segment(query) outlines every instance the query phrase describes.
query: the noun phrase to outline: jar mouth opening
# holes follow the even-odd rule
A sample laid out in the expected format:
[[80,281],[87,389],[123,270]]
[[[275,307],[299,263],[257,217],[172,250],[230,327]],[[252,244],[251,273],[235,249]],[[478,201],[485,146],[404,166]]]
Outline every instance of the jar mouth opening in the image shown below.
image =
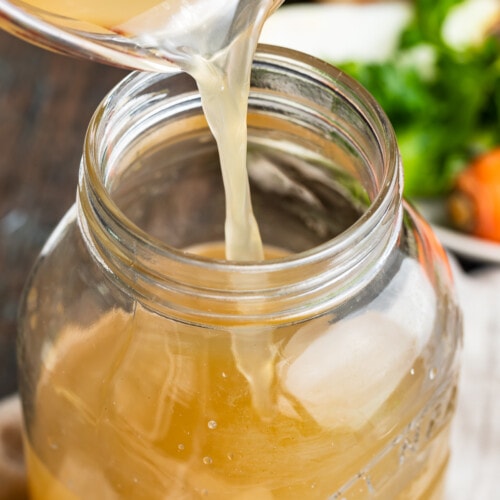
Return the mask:
[[[366,235],[377,225],[389,206],[394,204],[394,194],[401,199],[401,174],[400,159],[392,126],[384,112],[368,91],[352,78],[334,66],[303,53],[279,47],[259,45],[254,61],[254,67],[260,64],[286,68],[288,72],[299,73],[348,99],[363,118],[378,144],[382,169],[378,179],[374,181],[378,188],[366,209],[353,224],[333,238],[306,250],[262,261],[238,262],[201,256],[170,245],[142,229],[125,215],[115,202],[109,192],[109,173],[106,166],[106,159],[110,154],[110,147],[103,147],[99,139],[104,136],[106,121],[114,119],[108,110],[122,101],[127,96],[138,92],[143,88],[174,76],[181,72],[171,72],[162,74],[132,73],[118,84],[101,103],[92,117],[86,137],[84,159],[89,183],[101,208],[114,220],[119,222],[120,230],[139,245],[158,256],[195,267],[234,273],[267,273],[278,267],[282,271],[288,267],[293,268],[302,264],[310,264],[341,253],[355,244],[360,238],[360,229]],[[161,91],[156,97],[162,98]]]

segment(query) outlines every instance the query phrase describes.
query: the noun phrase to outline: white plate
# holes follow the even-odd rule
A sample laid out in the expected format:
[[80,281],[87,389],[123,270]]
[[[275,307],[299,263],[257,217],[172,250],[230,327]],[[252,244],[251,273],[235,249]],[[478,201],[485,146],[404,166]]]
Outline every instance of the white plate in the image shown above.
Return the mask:
[[[412,17],[412,7],[410,2],[398,0],[371,4],[298,4],[282,7],[266,22],[260,41],[301,51],[333,63],[339,63],[347,61],[376,62],[389,59],[397,45],[400,34]],[[465,235],[446,227],[443,201],[438,200],[434,202],[420,202],[416,203],[420,211],[433,227],[439,239],[446,248],[460,256],[477,261],[500,264],[500,244]],[[487,0],[476,0],[478,4]]]
[[500,264],[500,243],[493,242],[464,234],[454,230],[446,226],[446,219],[445,206],[443,200],[437,199],[433,200],[417,200],[414,204],[420,212],[431,224],[440,242],[449,250],[462,257],[481,262]]

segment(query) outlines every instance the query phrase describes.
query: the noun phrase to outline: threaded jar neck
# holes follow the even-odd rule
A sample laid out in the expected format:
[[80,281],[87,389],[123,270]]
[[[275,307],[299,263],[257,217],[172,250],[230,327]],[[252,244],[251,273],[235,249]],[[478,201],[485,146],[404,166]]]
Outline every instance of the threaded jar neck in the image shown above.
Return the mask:
[[[272,130],[259,129],[261,123],[279,123],[282,128],[277,145],[297,141],[301,150],[308,149],[310,158],[335,156],[335,162],[353,178],[367,200],[364,210],[355,221],[334,237],[286,257],[257,263],[238,263],[199,257],[174,246],[141,227],[126,211],[137,204],[128,200],[150,196],[146,180],[141,186],[141,155],[146,151],[153,158],[156,142],[176,157],[178,140],[207,128],[200,110],[201,102],[194,83],[184,74],[131,74],[109,94],[94,114],[87,133],[79,181],[78,200],[79,223],[90,252],[116,283],[148,308],[179,320],[202,325],[242,325],[250,323],[277,324],[296,322],[325,312],[353,298],[378,273],[397,245],[401,224],[401,165],[393,130],[381,109],[362,87],[337,69],[309,56],[285,49],[262,46],[254,61],[249,109],[249,128],[255,127],[258,144],[276,133]],[[158,185],[170,174],[163,172],[158,178]],[[130,179],[137,179],[136,188],[129,188]],[[206,141],[200,139],[196,143],[202,150]],[[172,213],[165,213],[165,224]],[[195,147],[189,154],[196,155]]]

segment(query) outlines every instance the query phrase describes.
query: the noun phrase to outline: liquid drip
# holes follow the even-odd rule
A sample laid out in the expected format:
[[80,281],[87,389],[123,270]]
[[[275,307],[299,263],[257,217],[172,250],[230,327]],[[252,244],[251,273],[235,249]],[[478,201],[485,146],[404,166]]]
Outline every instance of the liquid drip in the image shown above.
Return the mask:
[[149,51],[162,56],[165,60],[165,71],[170,70],[173,63],[194,77],[199,87],[204,111],[211,130],[218,145],[226,197],[226,258],[235,261],[257,261],[263,259],[263,249],[258,227],[253,214],[246,165],[247,134],[246,119],[251,64],[263,24],[269,15],[281,4],[283,0],[145,0],[118,0],[75,2],[68,0],[26,0],[25,4],[36,8],[41,17],[49,15],[86,22],[90,32],[102,30],[133,40],[145,55]]
[[[277,4],[276,0],[193,0],[177,4],[169,1],[158,5],[118,27],[119,31],[139,41],[141,45],[158,49],[196,80],[200,92],[203,108],[207,121],[217,143],[224,186],[226,209],[225,234],[225,258],[235,261],[261,261],[265,256],[258,226],[253,213],[247,169],[247,113],[251,67],[258,40],[264,21]],[[263,417],[271,415],[271,387],[273,383],[271,333],[267,330],[254,329],[246,334],[232,333],[232,349],[238,368],[250,384],[254,406]]]
[[263,259],[263,248],[257,223],[253,214],[246,163],[247,147],[247,128],[246,123],[251,65],[261,30],[265,20],[279,3],[275,0],[197,0],[188,2],[164,2],[118,26],[116,30],[138,41],[141,46],[161,51],[166,57],[195,78],[200,92],[205,115],[218,146],[226,199],[226,222],[225,226],[226,258],[235,261],[258,261]]

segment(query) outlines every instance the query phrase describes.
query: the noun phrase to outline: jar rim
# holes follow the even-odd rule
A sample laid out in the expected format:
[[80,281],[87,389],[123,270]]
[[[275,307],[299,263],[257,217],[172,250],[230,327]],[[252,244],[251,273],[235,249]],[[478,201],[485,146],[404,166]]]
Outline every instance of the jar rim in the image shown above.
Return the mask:
[[[85,220],[88,214],[79,217],[80,226],[97,259],[116,274],[116,259],[121,260],[118,266],[133,267],[135,273],[143,273],[148,283],[154,283],[164,291],[168,280],[172,278],[172,285],[194,295],[202,292],[217,298],[226,290],[218,289],[212,275],[207,282],[199,282],[200,276],[206,273],[219,276],[237,275],[243,279],[232,280],[230,293],[238,295],[239,302],[244,294],[249,301],[255,301],[265,289],[260,288],[256,276],[279,276],[282,286],[272,290],[276,295],[285,296],[289,291],[294,298],[307,292],[312,300],[327,286],[333,286],[349,275],[354,285],[348,290],[351,294],[361,287],[360,274],[364,275],[364,282],[377,272],[378,267],[372,265],[383,255],[387,256],[396,244],[400,225],[394,223],[401,215],[401,182],[402,170],[395,135],[387,116],[372,96],[356,81],[334,66],[303,53],[279,47],[259,45],[253,65],[268,65],[302,75],[349,100],[349,104],[368,122],[382,157],[383,173],[377,184],[377,191],[368,207],[353,224],[334,238],[305,251],[259,262],[238,262],[208,258],[178,249],[150,235],[125,216],[112,199],[106,186],[106,175],[102,168],[103,151],[98,139],[105,120],[114,117],[105,113],[107,109],[122,101],[123,97],[141,89],[145,85],[173,77],[181,72],[160,74],[132,73],[118,84],[103,101],[94,114],[87,132],[78,193],[80,212],[88,210],[88,206],[96,204],[100,213],[93,221]],[[378,237],[381,242],[378,251],[364,250],[357,265],[353,266],[349,258],[353,249],[369,235]],[[105,234],[119,248],[118,255],[105,255],[107,251],[91,233]],[[126,248],[122,240],[133,239],[133,249]],[[335,265],[328,265],[328,272],[324,272],[324,263],[331,260],[335,257]],[[137,286],[137,280],[129,277],[129,287]],[[153,269],[152,264],[156,260],[161,260],[162,264]],[[166,276],[165,269],[177,275],[173,278]],[[97,228],[104,220],[111,227]],[[122,281],[127,282],[127,271],[123,269]],[[298,268],[302,269],[302,278],[293,271]],[[341,292],[334,300],[341,300],[346,292]],[[153,304],[162,300],[157,296]],[[296,307],[298,301],[290,299]]]
[[[384,134],[378,134],[378,139],[385,139],[384,150],[389,154],[385,162],[387,169],[380,189],[367,208],[353,224],[334,238],[304,251],[261,261],[233,261],[210,258],[186,252],[176,248],[144,231],[124,215],[110,196],[101,173],[95,167],[99,165],[98,150],[94,147],[85,147],[85,154],[92,157],[88,158],[87,165],[97,194],[109,213],[120,219],[126,230],[147,245],[159,252],[185,262],[189,262],[203,267],[207,266],[240,271],[247,269],[257,270],[269,270],[276,266],[295,266],[301,262],[307,262],[313,259],[323,259],[325,253],[330,253],[333,246],[338,251],[351,245],[353,239],[357,239],[356,232],[384,206],[384,201],[394,188],[393,179],[401,173],[399,154],[393,129],[385,113],[370,93],[357,81],[334,66],[307,54],[292,49],[260,44],[255,57],[256,62],[266,62],[270,61],[274,64],[286,63],[292,70],[310,72],[312,68],[316,71],[315,75],[352,91],[377,121]],[[159,74],[133,72],[118,83],[101,103],[93,116],[89,127],[90,131],[98,129],[105,108],[111,99],[117,100],[142,85],[147,81],[159,78],[168,78],[182,71],[178,70]],[[87,146],[90,141],[90,132],[86,136]]]

